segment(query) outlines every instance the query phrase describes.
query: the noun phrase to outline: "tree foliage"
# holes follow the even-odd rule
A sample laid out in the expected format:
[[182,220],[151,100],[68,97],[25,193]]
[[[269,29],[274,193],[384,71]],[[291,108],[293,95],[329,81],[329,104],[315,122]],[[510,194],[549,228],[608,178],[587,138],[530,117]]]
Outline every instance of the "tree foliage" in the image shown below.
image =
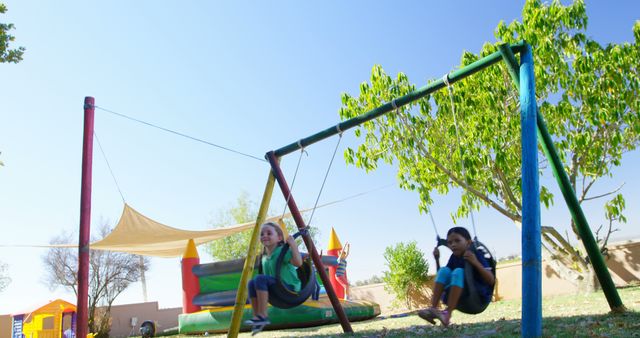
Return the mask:
[[[247,192],[242,192],[236,201],[235,205],[228,208],[218,210],[218,215],[210,221],[211,227],[216,228],[256,221],[259,207],[251,200]],[[224,261],[246,257],[252,233],[251,229],[209,243],[206,247],[207,252],[217,261]],[[296,225],[289,219],[283,219],[289,234],[293,234],[298,231]],[[311,228],[310,233],[311,238],[316,242],[318,235],[318,228]],[[273,211],[270,215],[277,215]]]
[[[380,163],[397,163],[401,188],[418,192],[421,200],[420,209],[425,212],[432,203],[432,192],[447,194],[451,189],[462,188],[460,205],[452,215],[454,221],[469,214],[470,210],[489,206],[517,223],[522,220],[520,121],[519,96],[504,64],[500,63],[453,84],[453,110],[447,90],[440,91],[359,127],[355,134],[363,140],[359,147],[345,150],[346,162],[369,171],[375,170]],[[522,21],[500,22],[495,30],[496,43],[486,43],[478,55],[468,52],[462,54],[460,68],[498,50],[500,44],[525,40],[532,46],[535,66],[536,92],[540,109],[580,202],[609,195],[614,191],[596,194],[592,189],[599,178],[611,175],[613,167],[620,166],[623,153],[636,149],[640,139],[640,111],[638,65],[640,58],[640,20],[633,27],[634,43],[601,45],[586,35],[587,19],[584,1],[578,1],[566,6],[557,1],[547,4],[537,0],[527,0],[522,11]],[[386,74],[380,65],[373,66],[369,83],[361,83],[359,96],[342,95],[341,119],[352,118],[414,90],[414,86],[405,74],[400,73],[394,78]],[[540,199],[547,208],[555,198],[547,186],[541,186]],[[545,158],[541,155],[540,172],[547,175]],[[577,236],[575,225],[570,222]]]
[[[15,28],[14,24],[10,23],[4,23],[0,22],[0,63],[17,63],[22,60],[23,52],[24,54],[25,48],[23,47],[19,47],[15,49],[11,49],[9,45],[15,41],[15,37],[8,32]],[[4,14],[7,10],[6,5],[0,2],[0,14]]]
[[384,282],[383,278],[377,275],[374,275],[370,277],[370,278],[362,280],[359,280],[354,283],[355,286],[362,286],[366,285],[382,283]]
[[[108,337],[110,328],[110,314],[111,306],[116,298],[133,283],[139,281],[142,271],[147,271],[150,265],[150,260],[146,257],[141,260],[140,256],[118,252],[95,250],[90,250],[89,272],[88,317],[89,332],[96,332],[98,337]],[[53,290],[60,286],[68,290],[72,290],[77,297],[78,291],[78,258],[77,249],[56,247],[48,250],[47,254],[42,257],[45,269],[45,283]],[[74,240],[70,234],[63,234],[51,240],[51,244],[60,244],[69,243]],[[103,224],[100,229],[101,238],[107,235],[111,230],[108,225]]]
[[396,301],[404,303],[407,307],[411,308],[414,304],[413,296],[417,294],[424,294],[423,288],[428,280],[428,270],[429,266],[422,252],[418,249],[415,240],[408,243],[399,243],[394,246],[390,246],[385,249],[384,256],[389,271],[384,271],[382,280],[386,283],[385,289],[396,296]]

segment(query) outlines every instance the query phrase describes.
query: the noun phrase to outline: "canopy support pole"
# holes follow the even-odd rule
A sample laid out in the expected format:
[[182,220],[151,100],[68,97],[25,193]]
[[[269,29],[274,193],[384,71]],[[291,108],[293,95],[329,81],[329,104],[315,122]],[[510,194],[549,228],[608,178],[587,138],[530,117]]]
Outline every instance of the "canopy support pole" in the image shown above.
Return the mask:
[[82,163],[80,217],[79,234],[78,257],[78,282],[77,305],[77,328],[76,337],[86,337],[88,330],[88,298],[90,238],[91,202],[92,180],[92,163],[93,143],[94,127],[95,99],[92,97],[85,97],[84,102],[84,125],[83,140]]

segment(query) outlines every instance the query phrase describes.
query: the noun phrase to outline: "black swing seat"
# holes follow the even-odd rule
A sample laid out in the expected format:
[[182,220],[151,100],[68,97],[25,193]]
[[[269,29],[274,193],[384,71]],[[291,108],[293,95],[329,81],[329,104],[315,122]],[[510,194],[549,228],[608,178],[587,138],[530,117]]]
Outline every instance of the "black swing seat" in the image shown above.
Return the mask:
[[[464,313],[471,314],[477,314],[483,312],[488,306],[491,301],[491,297],[487,300],[481,299],[479,292],[476,290],[474,277],[476,272],[472,265],[465,261],[465,286],[463,290],[463,293],[456,309]],[[475,238],[474,243],[475,250],[481,252],[491,267],[491,272],[495,278],[496,272],[496,261],[486,246]],[[493,294],[495,283],[490,289],[490,294]]]
[[[298,277],[301,281],[301,289],[297,292],[291,290],[285,286],[280,277],[281,270],[285,255],[289,249],[289,245],[285,243],[276,261],[276,283],[269,288],[268,292],[269,298],[269,302],[272,306],[284,309],[288,309],[302,304],[313,294],[317,286],[317,282],[315,278],[315,271],[309,255],[304,259],[302,264],[297,270]],[[299,233],[295,233],[294,238],[299,236]],[[260,264],[260,273],[262,273],[262,267]]]
[[[471,263],[465,262],[464,274],[465,278],[463,292],[456,308],[458,311],[469,314],[478,314],[484,311],[488,306],[492,299],[483,300],[476,289],[474,277],[476,273]],[[496,272],[496,260],[486,246],[475,238],[474,237],[473,250],[480,251],[489,264],[493,275],[495,278]],[[493,294],[495,283],[490,289],[490,294]],[[444,245],[438,240],[438,246]]]

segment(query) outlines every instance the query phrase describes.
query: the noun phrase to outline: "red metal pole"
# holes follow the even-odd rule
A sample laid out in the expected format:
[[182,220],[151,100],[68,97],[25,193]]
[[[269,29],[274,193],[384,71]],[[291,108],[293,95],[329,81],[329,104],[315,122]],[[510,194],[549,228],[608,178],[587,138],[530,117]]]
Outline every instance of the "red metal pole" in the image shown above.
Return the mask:
[[83,141],[82,164],[81,193],[80,216],[79,242],[78,249],[78,287],[77,310],[77,327],[76,337],[83,338],[87,337],[88,327],[88,298],[90,239],[91,196],[92,184],[92,155],[93,145],[95,101],[94,97],[85,97],[84,104],[84,128]]
[[[336,294],[334,289],[324,268],[323,269],[322,261],[316,250],[315,246],[308,233],[302,235],[305,244],[325,288],[327,294],[338,317],[344,332],[352,333],[353,330]],[[306,226],[285,179],[274,152],[270,150],[266,156],[272,168],[273,173],[280,187],[285,199],[288,200],[288,206],[290,210],[298,229],[304,229]]]

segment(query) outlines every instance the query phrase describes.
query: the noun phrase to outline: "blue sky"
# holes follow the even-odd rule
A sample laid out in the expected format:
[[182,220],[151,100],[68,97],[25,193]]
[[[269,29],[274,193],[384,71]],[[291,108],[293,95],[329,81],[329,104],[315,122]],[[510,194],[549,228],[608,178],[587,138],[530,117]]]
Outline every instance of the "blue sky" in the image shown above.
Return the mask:
[[[359,84],[368,78],[373,64],[381,64],[389,75],[404,71],[414,83],[421,85],[453,69],[465,49],[476,53],[485,41],[494,42],[493,31],[499,21],[519,19],[522,1],[466,2],[409,1],[374,3],[364,1],[309,3],[293,2],[200,1],[159,3],[151,1],[65,2],[4,0],[9,10],[0,20],[16,24],[16,45],[28,48],[21,64],[0,64],[0,151],[5,167],[0,168],[0,218],[4,234],[0,240],[0,261],[7,263],[13,282],[0,296],[0,313],[10,313],[31,304],[61,297],[75,302],[73,295],[61,289],[51,291],[42,283],[44,270],[41,261],[46,249],[9,247],[5,245],[44,244],[63,232],[78,231],[83,112],[83,96],[94,96],[98,106],[256,156],[337,124],[341,92],[357,93]],[[193,230],[206,229],[219,210],[230,207],[243,190],[259,202],[269,172],[266,164],[138,124],[98,110],[94,126],[126,201],[142,213],[168,225]],[[349,272],[352,281],[364,279],[384,271],[383,248],[402,241],[415,240],[428,257],[436,237],[427,215],[419,215],[417,194],[397,189],[394,169],[386,166],[371,174],[345,165],[339,154],[328,178],[320,204],[387,185],[384,189],[315,212],[313,224],[321,229],[320,247],[325,247],[332,225],[342,240],[352,242]],[[632,23],[639,18],[640,4],[632,1],[588,2],[588,34],[601,43],[632,41]],[[313,206],[337,140],[333,138],[307,148],[308,156],[304,156],[293,193],[300,208]],[[92,226],[95,232],[101,221],[117,222],[123,203],[97,145],[94,154]],[[595,188],[602,193],[625,182],[628,222],[617,238],[640,236],[638,207],[640,186],[631,170],[640,164],[637,151],[626,155],[622,167]],[[488,208],[475,215],[479,237],[501,256],[520,252],[520,237],[515,225]],[[155,259],[147,276],[149,298],[164,307],[181,306],[179,259]],[[456,195],[438,197],[433,212],[441,234],[452,225],[449,213],[456,208]],[[569,216],[561,198],[551,210],[543,210],[542,223],[565,229]],[[117,299],[118,304],[142,301],[141,285],[135,284]],[[600,202],[592,202],[584,208],[593,227],[603,222]],[[298,155],[292,154],[282,160],[283,169],[291,183]],[[275,190],[271,208],[280,213],[284,205],[280,191]],[[345,134],[339,152],[356,143],[352,131]],[[549,176],[541,182],[556,185]]]

